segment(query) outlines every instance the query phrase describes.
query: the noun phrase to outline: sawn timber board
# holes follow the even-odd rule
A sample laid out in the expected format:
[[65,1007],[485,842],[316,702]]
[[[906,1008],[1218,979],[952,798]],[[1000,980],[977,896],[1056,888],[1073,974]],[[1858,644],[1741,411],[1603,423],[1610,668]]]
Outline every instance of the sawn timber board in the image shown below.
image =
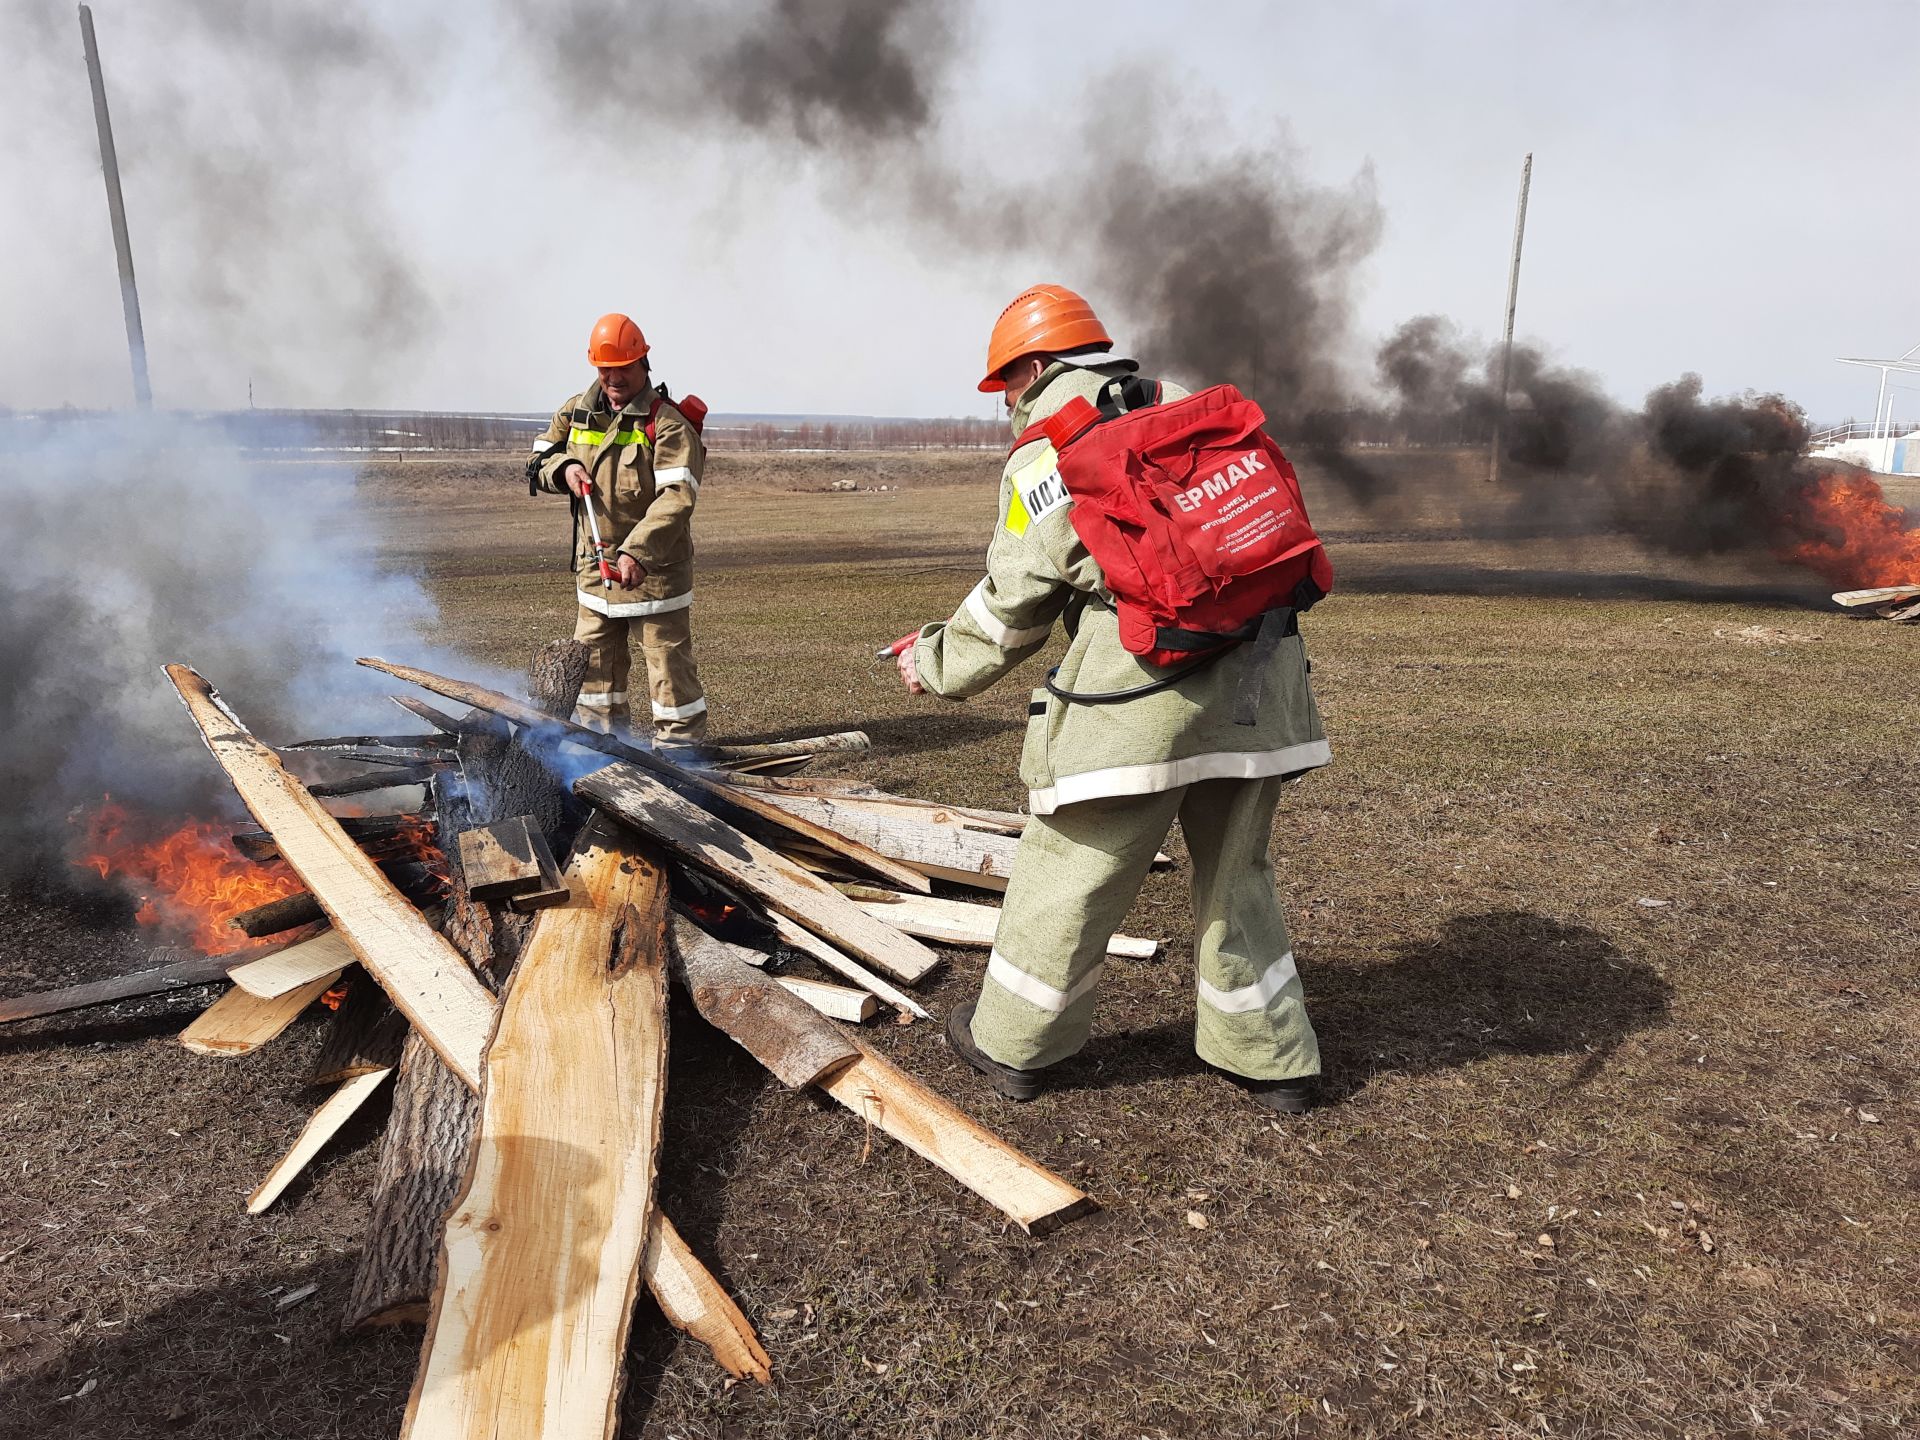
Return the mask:
[[418,1440],[528,1440],[615,1434],[621,1372],[652,1217],[666,1073],[666,877],[662,866],[603,820],[566,871],[574,898],[543,914],[502,1000],[498,1025],[485,1057],[481,1115],[465,1186],[449,1214],[424,1349],[402,1434]]

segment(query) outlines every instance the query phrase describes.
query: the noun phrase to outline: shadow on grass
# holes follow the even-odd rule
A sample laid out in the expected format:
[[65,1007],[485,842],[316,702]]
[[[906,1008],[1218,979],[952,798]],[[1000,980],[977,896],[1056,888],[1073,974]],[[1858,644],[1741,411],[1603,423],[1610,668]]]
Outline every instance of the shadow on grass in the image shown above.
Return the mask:
[[[1597,930],[1524,911],[1499,911],[1450,918],[1434,936],[1402,942],[1385,960],[1357,964],[1304,958],[1301,965],[1309,1010],[1321,1043],[1325,1097],[1333,1102],[1355,1095],[1376,1073],[1429,1074],[1503,1054],[1582,1056],[1569,1085],[1582,1085],[1599,1073],[1628,1035],[1664,1022],[1670,1012],[1671,988],[1650,965],[1627,956]],[[1142,1029],[1096,1036],[1060,1074],[1066,1088],[1102,1088],[1141,1083],[1205,1069],[1193,1048],[1190,1016]]]

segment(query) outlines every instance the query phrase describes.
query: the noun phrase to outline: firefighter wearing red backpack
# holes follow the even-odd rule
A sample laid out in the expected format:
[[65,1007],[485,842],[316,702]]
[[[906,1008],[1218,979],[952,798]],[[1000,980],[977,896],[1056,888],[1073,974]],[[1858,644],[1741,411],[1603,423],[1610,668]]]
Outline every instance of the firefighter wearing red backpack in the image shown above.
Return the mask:
[[671,741],[696,741],[707,732],[708,709],[694,657],[692,638],[693,564],[692,518],[706,455],[700,431],[707,407],[692,395],[676,403],[652,379],[647,358],[650,347],[632,319],[617,313],[601,317],[591,334],[587,357],[599,374],[590,386],[558,408],[527,464],[529,491],[570,495],[573,509],[573,561],[578,609],[575,637],[590,647],[589,669],[579,697],[579,719],[602,729],[630,729],[630,629],[638,627],[654,734]]
[[1071,637],[1061,663],[1031,695],[1021,767],[1030,807],[979,999],[949,1015],[948,1041],[1002,1096],[1028,1100],[1088,1038],[1108,938],[1119,928],[1175,819],[1192,857],[1198,1055],[1269,1108],[1295,1114],[1312,1104],[1320,1065],[1268,853],[1282,783],[1330,760],[1296,619],[1333,581],[1284,457],[1260,429],[1260,412],[1229,386],[1194,394],[1139,378],[1135,362],[1112,357],[1110,334],[1079,294],[1047,284],[1018,296],[993,328],[982,392],[1005,391],[1015,440],[1001,479],[998,518],[982,579],[948,621],[926,625],[898,657],[907,688],[959,700],[979,693],[1040,652],[1059,623]]

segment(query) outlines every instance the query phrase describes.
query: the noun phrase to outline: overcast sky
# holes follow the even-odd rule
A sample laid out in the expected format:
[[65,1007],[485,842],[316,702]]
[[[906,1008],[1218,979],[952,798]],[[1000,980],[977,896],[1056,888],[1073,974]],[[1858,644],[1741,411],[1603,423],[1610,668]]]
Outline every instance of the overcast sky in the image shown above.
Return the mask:
[[[701,118],[710,76],[688,77],[685,32],[667,33],[644,5],[612,6],[619,23],[544,34],[546,7],[491,0],[461,6],[98,0],[95,13],[116,123],[158,404],[193,408],[263,404],[541,411],[580,386],[586,330],[603,309],[628,309],[650,335],[661,376],[724,411],[987,414],[974,390],[991,321],[1013,293],[1039,279],[1083,286],[1126,347],[1133,296],[1099,292],[1081,257],[977,217],[939,228],[906,196],[905,166],[987,186],[1100,184],[1084,139],[1090,116],[1120,119],[1177,156],[1274,155],[1301,185],[1378,201],[1379,240],[1340,277],[1353,311],[1336,356],[1357,388],[1370,383],[1372,347],[1401,320],[1435,311],[1488,338],[1498,333],[1521,156],[1535,154],[1518,330],[1628,403],[1690,369],[1713,391],[1782,390],[1821,421],[1871,414],[1877,376],[1837,365],[1834,356],[1896,354],[1920,340],[1920,188],[1913,161],[1920,101],[1910,68],[1920,16],[1916,4],[1646,3],[1009,4],[950,8],[952,30],[919,32],[928,112],[856,151]],[[123,328],[74,6],[0,0],[0,256],[0,404],[129,404]],[[682,28],[719,12],[680,5]],[[1920,378],[1898,407],[1920,415]]]

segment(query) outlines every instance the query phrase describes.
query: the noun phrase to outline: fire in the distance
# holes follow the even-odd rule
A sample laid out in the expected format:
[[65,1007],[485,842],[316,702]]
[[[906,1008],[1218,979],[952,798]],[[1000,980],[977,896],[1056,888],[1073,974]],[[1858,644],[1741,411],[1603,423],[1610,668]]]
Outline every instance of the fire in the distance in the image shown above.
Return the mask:
[[1794,518],[1796,527],[1808,537],[1785,548],[1783,558],[1812,570],[1837,587],[1851,589],[1920,583],[1920,527],[1910,526],[1906,511],[1888,501],[1879,483],[1863,473],[1826,473],[1800,493],[1801,510]]

